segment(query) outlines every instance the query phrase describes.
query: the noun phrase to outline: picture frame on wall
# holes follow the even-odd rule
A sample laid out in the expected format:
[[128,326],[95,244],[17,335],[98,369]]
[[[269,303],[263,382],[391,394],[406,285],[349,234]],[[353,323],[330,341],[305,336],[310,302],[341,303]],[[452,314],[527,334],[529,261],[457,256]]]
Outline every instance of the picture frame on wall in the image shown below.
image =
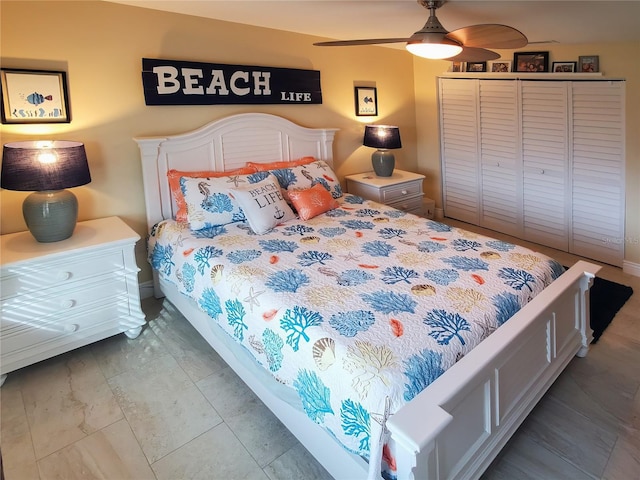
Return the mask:
[[466,72],[486,72],[487,70],[487,62],[466,62]]
[[378,116],[377,95],[377,88],[373,87],[354,87],[355,101],[355,112],[356,116]]
[[541,51],[539,52],[515,52],[513,62],[513,72],[532,73],[541,73],[548,72],[549,66],[549,51]]
[[496,60],[494,61],[489,61],[487,71],[494,73],[506,73],[511,72],[511,68],[512,62],[511,60]]
[[579,56],[578,65],[578,72],[583,73],[592,73],[599,72],[599,56],[592,55],[588,56]]
[[577,62],[573,61],[565,61],[561,62],[552,62],[552,73],[571,73],[576,72],[577,66]]
[[71,119],[69,108],[66,72],[59,71],[26,70],[12,69],[1,69],[0,74],[2,101],[1,106],[2,124],[69,123]]

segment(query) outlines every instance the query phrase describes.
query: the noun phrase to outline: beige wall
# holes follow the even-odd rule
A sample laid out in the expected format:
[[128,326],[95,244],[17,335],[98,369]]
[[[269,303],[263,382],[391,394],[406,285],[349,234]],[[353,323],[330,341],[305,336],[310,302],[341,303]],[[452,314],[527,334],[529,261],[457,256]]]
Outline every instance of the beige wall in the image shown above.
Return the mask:
[[[376,47],[355,50],[312,47],[313,37],[182,15],[173,14],[103,2],[86,1],[58,2],[1,1],[1,67],[59,70],[67,71],[72,115],[71,124],[5,125],[1,127],[2,142],[48,138],[82,141],[86,146],[93,181],[87,186],[73,189],[80,202],[79,220],[119,215],[144,238],[146,231],[145,209],[138,149],[132,138],[138,136],[161,135],[186,131],[234,113],[256,111],[277,114],[307,127],[339,127],[334,152],[336,173],[341,177],[369,169],[372,149],[362,146],[363,123],[391,123],[400,127],[404,147],[396,153],[398,167],[416,170],[415,110],[411,56],[405,52]],[[259,106],[205,106],[147,107],[144,103],[141,78],[142,57],[320,70],[323,105]],[[21,204],[27,193],[2,190],[0,194],[0,231],[4,234],[26,229],[21,212]],[[378,87],[379,117],[356,117],[354,111],[354,84]],[[138,244],[138,264],[143,270],[139,280],[148,281],[151,277],[143,241]]]
[[[448,62],[417,59],[404,51],[378,47],[338,48],[313,48],[314,37],[97,1],[43,2],[0,1],[0,54],[2,67],[67,71],[72,115],[71,124],[1,125],[2,142],[49,138],[83,141],[87,147],[93,183],[73,190],[80,200],[80,220],[119,215],[144,238],[146,234],[145,210],[138,150],[132,137],[167,134],[186,131],[231,114],[252,111],[273,113],[309,127],[339,127],[334,152],[336,173],[341,176],[370,169],[371,149],[361,146],[363,123],[392,123],[400,126],[404,148],[396,152],[398,167],[427,174],[426,192],[441,205],[436,76],[448,69]],[[141,79],[142,57],[321,70],[323,105],[261,106],[211,106],[145,107]],[[608,75],[627,78],[627,228],[626,261],[640,263],[640,134],[640,112],[631,106],[640,105],[640,64],[632,60],[640,56],[640,44],[613,45],[551,46],[551,61],[576,59],[581,54],[600,54],[601,69]],[[25,230],[20,207],[27,193],[0,190],[0,233]],[[377,86],[380,117],[358,117],[354,116],[353,85]],[[143,269],[139,280],[148,281],[151,277],[142,240],[138,246],[138,265]],[[506,59],[512,52],[503,52]]]
[[[578,45],[540,45],[539,50],[550,51],[549,61],[576,61],[580,55],[599,55],[600,69],[606,77],[626,79],[626,207],[625,232],[625,261],[635,264],[634,269],[640,264],[640,107],[640,63],[628,60],[640,56],[640,42],[633,43],[586,44]],[[442,197],[440,173],[440,147],[439,143],[436,77],[449,69],[449,62],[439,61],[429,61],[414,57],[414,74],[416,90],[416,116],[418,147],[418,171],[426,175],[425,190],[436,202],[438,208],[442,206]],[[502,58],[513,59],[513,51],[500,51]]]

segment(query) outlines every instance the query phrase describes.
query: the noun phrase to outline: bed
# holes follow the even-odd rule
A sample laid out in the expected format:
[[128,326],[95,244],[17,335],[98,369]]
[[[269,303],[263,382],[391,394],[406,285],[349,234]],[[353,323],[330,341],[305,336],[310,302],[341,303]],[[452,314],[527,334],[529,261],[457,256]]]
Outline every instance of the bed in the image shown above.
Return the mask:
[[[588,290],[599,267],[580,260],[566,272],[553,260],[517,246],[456,229],[342,192],[332,168],[334,129],[305,128],[280,117],[258,112],[223,118],[191,132],[156,138],[136,138],[141,154],[155,295],[171,302],[299,440],[335,478],[387,478],[410,479],[479,478],[545,392],[575,355],[585,356],[591,339]],[[293,171],[300,172],[312,182],[290,193],[289,203],[321,184],[331,206],[309,217],[300,206],[300,219],[275,206],[281,220],[274,228],[256,226],[246,203],[247,218],[204,228],[206,213],[191,207],[197,202],[213,201],[219,179],[180,178],[180,187],[191,208],[188,220],[174,221],[182,213],[166,177],[170,170],[224,172],[272,162],[289,162],[267,170],[240,170],[222,178],[234,182],[230,197],[240,202],[248,192],[284,183]],[[253,190],[238,186],[238,179],[252,183]],[[435,365],[436,375],[427,372],[423,364]],[[193,284],[197,276],[207,278],[205,285]]]

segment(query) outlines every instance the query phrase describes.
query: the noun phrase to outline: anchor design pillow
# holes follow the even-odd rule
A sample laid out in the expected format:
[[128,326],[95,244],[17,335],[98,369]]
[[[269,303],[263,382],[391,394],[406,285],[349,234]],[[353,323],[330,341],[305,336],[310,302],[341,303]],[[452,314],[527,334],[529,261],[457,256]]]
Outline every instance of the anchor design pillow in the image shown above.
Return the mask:
[[297,218],[285,200],[283,196],[277,179],[273,174],[269,174],[264,180],[250,185],[245,185],[241,187],[229,189],[230,195],[236,200],[243,212],[253,232],[257,234],[264,234],[279,224]]

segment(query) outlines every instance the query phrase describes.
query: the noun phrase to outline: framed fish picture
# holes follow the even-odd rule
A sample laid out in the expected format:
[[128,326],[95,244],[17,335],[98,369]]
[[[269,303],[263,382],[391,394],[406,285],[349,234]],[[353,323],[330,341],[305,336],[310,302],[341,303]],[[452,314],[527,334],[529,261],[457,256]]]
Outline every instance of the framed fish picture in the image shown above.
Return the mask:
[[377,88],[373,87],[355,87],[355,110],[356,116],[378,116],[377,97]]
[[68,103],[66,72],[58,71],[50,71],[7,69],[2,69],[0,73],[2,102],[1,103],[1,111],[2,123],[8,124],[49,123],[69,123],[71,119]]

